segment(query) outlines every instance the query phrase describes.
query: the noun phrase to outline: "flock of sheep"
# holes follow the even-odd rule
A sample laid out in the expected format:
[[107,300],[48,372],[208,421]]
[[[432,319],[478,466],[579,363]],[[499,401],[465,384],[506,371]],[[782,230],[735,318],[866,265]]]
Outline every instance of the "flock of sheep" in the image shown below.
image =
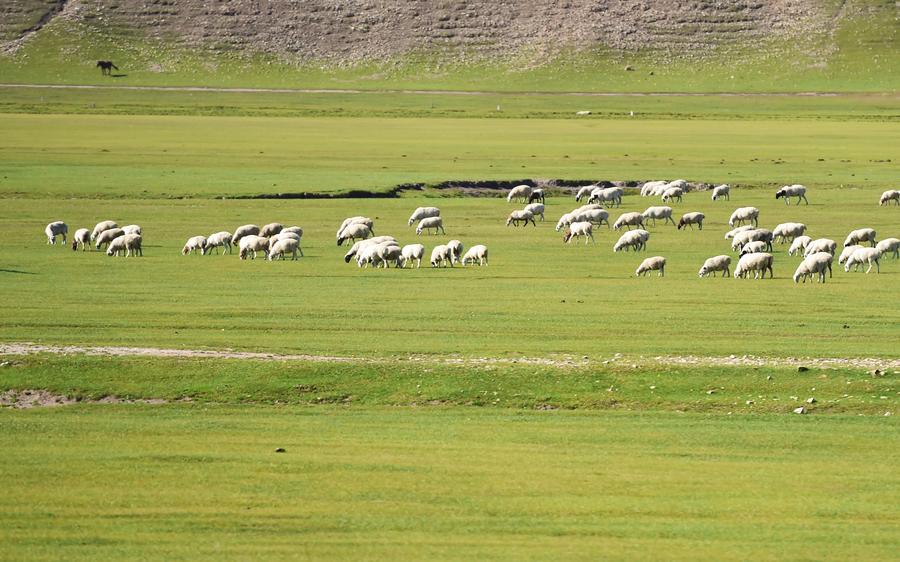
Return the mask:
[[[824,284],[826,271],[830,276],[837,243],[827,238],[813,239],[806,235],[807,225],[797,222],[783,223],[770,230],[759,227],[759,208],[742,206],[732,213],[728,222],[732,229],[724,235],[739,258],[733,274],[735,278],[773,276],[773,244],[791,242],[788,254],[804,257],[793,276],[794,283],[817,279]],[[582,238],[586,244],[594,241],[593,228],[603,224],[615,230],[627,229],[613,245],[613,252],[646,250],[651,233],[644,229],[645,224],[670,223],[677,228],[703,229],[704,214],[699,212],[683,213],[676,224],[670,206],[650,206],[643,212],[624,212],[610,225],[609,207],[620,207],[624,192],[621,188],[590,185],[578,189],[576,202],[586,199],[587,203],[562,215],[556,225],[557,232],[564,229],[563,243]],[[261,227],[252,224],[239,227],[233,234],[225,231],[190,237],[182,248],[182,254],[230,253],[237,246],[240,259],[255,259],[260,252],[270,261],[290,255],[293,261],[304,255],[300,246],[303,228],[273,223]],[[426,249],[422,244],[400,245],[393,236],[375,236],[373,219],[362,216],[346,218],[337,230],[337,245],[353,243],[343,260],[348,263],[355,259],[359,267],[406,267],[414,263],[420,268]],[[102,221],[91,230],[79,228],[73,236],[72,249],[85,248],[90,244],[112,256],[142,256],[142,228],[137,225],[118,226],[114,221]],[[900,240],[890,237],[877,242],[874,229],[862,227],[847,234],[838,262],[848,271],[866,264],[868,274],[874,266],[879,273],[882,256],[900,257]],[[545,195],[544,190],[521,184],[508,191],[507,202],[522,201],[526,206],[509,214],[506,226],[536,226],[536,216],[544,221]],[[433,247],[429,262],[432,267],[488,263],[488,248],[483,244],[474,245],[463,254],[464,246],[458,239]],[[681,202],[688,188],[686,180],[646,182],[639,191],[642,197],[660,197],[664,203]],[[445,232],[440,210],[436,207],[419,207],[409,217],[408,226],[416,225],[416,234]],[[699,271],[699,277],[730,275],[732,257],[724,254],[706,259]],[[642,261],[634,273],[638,277],[656,270],[661,277],[665,275],[666,257],[654,256]],[[804,185],[790,185],[777,190],[776,197],[789,205],[792,198],[808,203]],[[45,227],[48,244],[55,244],[57,236],[67,243],[68,225],[56,220]],[[888,190],[881,195],[879,205],[900,204],[900,190]],[[721,184],[712,190],[712,200],[730,200],[730,186]]]

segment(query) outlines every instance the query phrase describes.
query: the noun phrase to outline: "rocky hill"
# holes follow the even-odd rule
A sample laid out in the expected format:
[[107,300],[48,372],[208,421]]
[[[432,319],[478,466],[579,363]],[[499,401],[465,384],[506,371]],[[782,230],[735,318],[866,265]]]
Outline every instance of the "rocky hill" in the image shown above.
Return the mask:
[[651,49],[688,55],[711,47],[732,44],[752,44],[760,39],[833,33],[847,9],[812,0],[343,0],[4,0],[0,5],[0,39],[12,51],[54,18],[65,18],[104,33],[138,35],[166,41],[174,46],[222,51],[263,52],[298,60],[324,60],[342,64],[421,52],[477,57],[497,57],[525,52],[538,58],[565,50],[603,48],[618,50]]

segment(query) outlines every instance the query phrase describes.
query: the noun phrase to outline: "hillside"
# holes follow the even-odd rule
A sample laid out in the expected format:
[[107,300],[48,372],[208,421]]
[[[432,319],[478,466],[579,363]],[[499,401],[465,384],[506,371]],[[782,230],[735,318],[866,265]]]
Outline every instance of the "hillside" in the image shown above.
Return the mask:
[[[872,81],[849,90],[890,90],[896,64],[896,7],[886,0],[817,1],[813,0],[552,0],[421,0],[417,1],[333,0],[227,0],[213,3],[200,0],[9,0],[0,4],[0,69],[7,80],[47,82],[39,74],[53,72],[57,81],[70,82],[73,63],[83,72],[98,58],[114,58],[127,63],[133,80],[137,71],[146,73],[141,83],[166,83],[150,74],[179,74],[178,83],[206,83],[200,76],[209,75],[217,85],[243,74],[242,84],[272,83],[272,75],[303,70],[303,82],[325,85],[334,80],[377,88],[387,85],[462,88],[485,81],[485,69],[518,75],[528,74],[538,83],[553,79],[584,81],[585,89],[622,87],[573,74],[638,72],[642,79],[624,75],[625,90],[706,89],[726,76],[751,84],[781,81],[788,90],[802,84],[805,74],[824,82]],[[691,86],[691,73],[709,74],[711,84]],[[30,78],[23,67],[43,66]],[[712,89],[727,90],[744,86],[732,83]],[[291,85],[280,76],[277,85]],[[521,89],[533,89],[523,81]],[[572,84],[563,89],[581,89]]]

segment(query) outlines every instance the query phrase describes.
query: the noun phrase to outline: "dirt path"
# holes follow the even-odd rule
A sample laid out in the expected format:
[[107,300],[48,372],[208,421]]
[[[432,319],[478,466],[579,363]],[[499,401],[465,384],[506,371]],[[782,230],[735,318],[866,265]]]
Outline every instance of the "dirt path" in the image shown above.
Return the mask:
[[[818,92],[774,93],[758,92],[702,93],[654,92],[646,93],[628,92],[622,93],[600,92],[532,92],[496,91],[425,90],[392,89],[380,90],[342,89],[301,89],[279,88],[232,88],[193,86],[138,86],[116,85],[78,85],[56,84],[16,84],[0,83],[1,88],[65,89],[86,90],[125,90],[148,91],[249,93],[359,94],[450,95],[473,96],[571,96],[594,97],[767,97],[835,97],[864,95],[857,93]],[[883,94],[866,94],[870,95],[885,95]]]
[[586,356],[573,357],[567,356],[552,358],[521,357],[517,358],[462,358],[442,356],[412,355],[400,357],[371,358],[306,354],[279,354],[225,350],[204,350],[103,346],[66,346],[46,345],[24,342],[20,343],[0,343],[0,355],[29,355],[42,353],[61,355],[77,355],[119,357],[144,357],[292,361],[350,363],[375,363],[401,360],[415,362],[473,366],[507,364],[541,365],[559,367],[587,366],[593,364],[609,364],[638,367],[663,364],[670,365],[774,367],[844,368],[895,370],[900,369],[900,359],[858,358],[764,357],[750,355],[712,356],[624,356],[620,354],[590,358]]

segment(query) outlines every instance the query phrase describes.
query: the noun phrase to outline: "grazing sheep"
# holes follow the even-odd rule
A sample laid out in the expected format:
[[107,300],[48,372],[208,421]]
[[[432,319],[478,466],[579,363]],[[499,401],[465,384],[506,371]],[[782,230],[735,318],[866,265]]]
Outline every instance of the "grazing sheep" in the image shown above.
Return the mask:
[[898,205],[900,205],[900,190],[888,190],[883,193],[880,198],[879,203],[880,206],[889,205],[891,201],[892,201]]
[[119,228],[112,228],[114,229],[109,229],[102,232],[96,237],[96,249],[100,250],[102,245],[106,244],[107,245],[115,239],[119,237],[124,235],[124,231]]
[[282,229],[281,233],[285,233],[290,232],[296,233],[301,239],[303,235],[303,230],[301,227],[297,226],[290,226],[292,227],[287,227],[283,229]]
[[369,227],[369,229],[374,235],[374,221],[370,218],[362,216],[353,216],[355,217],[350,217],[344,220],[339,228],[336,233],[336,235],[339,239],[343,230],[352,224],[361,223],[359,224],[364,224]]
[[556,224],[555,231],[558,232],[563,228],[569,225],[573,222],[573,218],[574,214],[573,212],[569,212],[562,215]]
[[596,243],[592,234],[593,224],[585,221],[586,222],[574,222],[565,230],[563,240],[564,243],[568,243],[575,238],[580,237],[584,237],[586,245],[590,239],[590,241]]
[[805,254],[805,250],[809,244],[812,241],[811,237],[805,235],[803,236],[799,236],[794,239],[788,251],[788,255],[792,256],[796,254],[801,255]]
[[391,236],[380,236],[362,240],[355,242],[348,252],[344,255],[344,261],[347,263],[360,252],[362,248],[368,245],[373,245],[387,241],[392,241],[396,242],[395,238]]
[[655,181],[651,181],[645,182],[641,188],[640,195],[643,197],[651,196],[654,195],[654,191],[659,188],[664,187],[669,183],[665,181],[657,180]]
[[650,271],[655,270],[659,270],[658,276],[660,277],[664,276],[664,271],[666,263],[666,258],[659,256],[647,258],[646,257],[635,271],[635,276],[641,276],[645,274],[649,274]]
[[625,232],[614,245],[614,252],[618,252],[623,250],[627,251],[630,249],[634,251],[646,249],[646,244],[649,239],[650,234],[647,230],[638,229],[638,230]]
[[742,249],[744,245],[750,242],[762,241],[766,243],[766,247],[768,251],[772,251],[772,246],[773,236],[772,232],[766,229],[753,229],[737,233],[733,239],[732,248],[735,251]]
[[588,185],[580,188],[577,193],[575,199],[578,203],[582,198],[589,197],[593,191],[599,187],[595,185]]
[[544,205],[545,201],[545,193],[543,189],[538,188],[532,190],[532,192],[526,201],[530,204],[539,202]]
[[182,255],[186,255],[189,253],[195,253],[199,250],[201,254],[205,254],[205,248],[207,244],[207,238],[203,236],[195,236],[188,239],[182,249]]
[[753,241],[749,242],[742,247],[740,253],[741,256],[748,254],[755,253],[762,253],[766,251],[767,247],[766,242],[762,241]]
[[299,238],[283,238],[275,241],[274,244],[270,244],[268,251],[268,261],[274,261],[278,255],[283,261],[285,258],[285,253],[290,253],[293,261],[298,259],[297,255],[300,248],[299,243]]
[[827,238],[821,238],[812,241],[807,245],[804,254],[805,257],[822,252],[827,252],[834,255],[837,246],[835,241]]
[[877,243],[876,248],[884,254],[892,254],[893,259],[900,258],[900,239],[894,238],[886,238]]
[[82,247],[82,251],[85,251],[86,247],[90,244],[90,232],[87,228],[82,228],[75,231],[73,236],[73,240],[72,247],[73,251],[77,250],[78,243],[80,243]]
[[820,283],[825,283],[825,271],[827,270],[830,278],[832,275],[832,267],[833,255],[827,252],[819,252],[806,257],[797,268],[793,276],[794,283],[799,283],[802,277],[803,283],[814,275],[818,275]]
[[284,227],[281,223],[271,223],[265,225],[260,229],[259,236],[268,238],[280,233]]
[[448,242],[447,245],[450,250],[451,254],[451,259],[452,265],[460,261],[462,254],[464,248],[462,242],[454,239]]
[[744,255],[740,258],[734,272],[734,278],[742,278],[747,277],[750,271],[754,271],[754,279],[765,278],[766,271],[770,273],[770,278],[774,277],[772,265],[773,263],[773,256],[768,253],[756,253]]
[[462,265],[464,266],[470,263],[474,264],[477,262],[479,266],[488,266],[488,250],[486,246],[482,245],[475,245],[470,248],[462,258]]
[[730,275],[730,271],[731,257],[727,255],[719,255],[706,259],[698,274],[700,278],[707,277],[711,272],[715,278],[715,271],[723,271],[722,278],[725,278]]
[[523,203],[527,203],[530,196],[533,190],[531,186],[524,184],[513,187],[509,192],[507,198],[508,203],[513,201],[521,198]]
[[749,221],[754,226],[758,226],[759,209],[752,207],[743,207],[735,210],[729,220],[729,226],[733,227],[738,224],[742,224]]
[[360,247],[356,257],[357,264],[359,268],[368,268],[368,264],[373,264],[377,258],[379,244],[367,244]]
[[223,253],[231,253],[232,234],[226,231],[222,231],[212,234],[207,237],[204,253],[209,253],[214,248],[216,249],[216,253],[219,253],[218,247],[223,247]]
[[838,264],[844,264],[856,250],[863,248],[863,246],[855,245],[845,247],[842,251],[838,260]]
[[118,224],[114,221],[108,220],[106,221],[102,221],[96,224],[90,235],[90,241],[94,241],[101,233],[107,230],[118,228]]
[[251,224],[247,224],[249,225],[244,225],[236,229],[232,237],[232,244],[235,246],[239,246],[240,240],[244,237],[250,235],[259,235],[260,231],[259,226]]
[[603,209],[586,209],[574,212],[570,224],[574,222],[589,222],[596,225],[606,224],[608,228],[610,227],[609,220],[609,213]]
[[142,229],[139,225],[131,224],[133,225],[128,225],[121,227],[126,235],[133,234],[142,235]]
[[285,232],[283,229],[280,233],[269,238],[269,253],[270,258],[274,247],[279,241],[290,239],[294,240],[298,243],[297,249],[299,252],[300,256],[303,256],[302,248],[299,246],[300,242],[300,236],[295,232]]
[[340,235],[337,240],[337,245],[341,246],[345,240],[349,240],[354,241],[358,239],[363,239],[371,237],[373,234],[369,226],[363,223],[352,223],[342,230]]
[[773,237],[783,243],[789,240],[793,241],[795,238],[804,234],[807,228],[805,224],[801,223],[782,223],[776,226],[773,232]]
[[683,214],[676,228],[679,230],[688,226],[693,230],[693,225],[696,223],[701,231],[703,228],[703,220],[705,219],[705,215],[700,212],[691,212],[689,213]]
[[544,213],[545,209],[545,205],[541,203],[530,203],[523,209],[530,212],[535,216],[540,216],[540,219],[543,223],[545,219]]
[[734,238],[738,233],[750,230],[754,230],[756,227],[752,225],[744,225],[732,229],[725,234],[725,240]]
[[439,228],[442,234],[445,234],[442,218],[440,217],[430,217],[421,220],[416,229],[416,234],[419,235],[424,231],[428,231],[429,235],[431,229],[434,229],[436,235]]
[[806,192],[806,187],[798,184],[788,186],[784,186],[776,192],[776,199],[784,198],[785,204],[789,206],[789,197],[798,197],[797,205],[801,199],[808,205],[808,201],[805,194]]
[[684,189],[677,187],[668,187],[662,194],[661,198],[663,202],[670,202],[676,200],[681,203],[683,199]]
[[666,206],[653,206],[646,209],[642,214],[644,219],[653,219],[653,226],[656,226],[656,219],[665,219],[665,223],[670,221],[673,225],[677,225],[672,218],[673,208]]
[[438,267],[446,264],[453,265],[451,259],[450,250],[447,245],[437,245],[432,251],[430,261],[431,267]]
[[57,236],[62,236],[62,242],[64,245],[67,241],[68,226],[63,221],[55,221],[48,224],[45,228],[45,233],[48,239],[47,244],[55,245],[55,240]]
[[107,256],[118,256],[119,252],[126,253],[125,240],[125,236],[123,235],[109,242],[107,246],[106,252]]
[[715,187],[712,191],[712,200],[715,201],[723,197],[726,200],[730,200],[730,186],[727,184],[723,184]]
[[408,220],[408,226],[411,226],[415,223],[425,218],[437,217],[440,216],[440,209],[436,207],[418,207],[413,212]]
[[868,267],[865,273],[868,274],[871,270],[874,264],[877,268],[877,273],[880,273],[880,259],[883,253],[876,248],[868,247],[863,247],[854,251],[847,260],[845,264],[845,272],[849,272],[851,266],[854,266],[854,271],[857,271],[860,265],[867,263]]
[[400,267],[402,253],[402,249],[394,242],[381,242],[376,247],[375,257],[372,264],[376,267],[380,266],[387,269],[392,261],[396,267]]
[[876,230],[869,228],[862,228],[850,232],[844,242],[844,247],[857,244],[868,241],[873,247],[876,246]]
[[139,234],[127,234],[123,236],[126,252],[126,257],[131,257],[135,255],[142,256],[142,236]]
[[401,267],[405,268],[407,263],[411,263],[415,259],[417,263],[416,267],[421,268],[421,261],[424,255],[425,247],[421,244],[412,244],[404,246],[401,250]]
[[252,253],[252,259],[254,259],[260,251],[267,255],[268,251],[268,238],[257,236],[259,235],[248,235],[241,238],[239,245],[239,256],[241,260],[246,260],[248,255]]
[[506,222],[507,228],[511,225],[517,226],[521,225],[526,227],[529,222],[536,226],[533,213],[527,210],[515,210],[510,213]]
[[643,220],[644,218],[642,214],[637,212],[627,212],[620,215],[613,225],[613,229],[617,230],[626,225],[630,231],[631,226],[639,227],[643,227]]
[[622,189],[617,187],[603,188],[598,188],[592,190],[589,200],[590,203],[598,203],[608,202],[613,204],[616,206],[620,206],[622,197],[624,193]]

